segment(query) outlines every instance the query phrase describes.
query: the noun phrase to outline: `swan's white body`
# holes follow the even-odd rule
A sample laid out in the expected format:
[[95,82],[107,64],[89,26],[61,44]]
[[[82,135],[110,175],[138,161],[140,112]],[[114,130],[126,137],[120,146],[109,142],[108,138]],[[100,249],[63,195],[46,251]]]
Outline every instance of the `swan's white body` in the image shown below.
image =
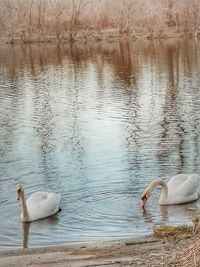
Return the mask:
[[21,202],[22,211],[21,216],[21,220],[24,222],[30,222],[41,219],[51,216],[59,211],[59,207],[61,196],[60,194],[51,193],[45,192],[37,192],[33,193],[25,202],[25,200],[24,192],[21,186],[20,189],[18,187],[18,195]]
[[[147,199],[150,195],[154,188],[160,185],[162,188],[161,194],[159,200],[159,204],[162,205],[166,205],[181,204],[197,200],[199,198],[200,194],[200,176],[197,174],[186,175],[184,174],[180,174],[173,177],[166,184],[164,180],[160,179],[155,180],[151,182],[149,186],[145,189],[142,196],[142,201],[145,197],[147,201]],[[145,200],[143,206],[144,206],[146,202]]]
[[45,192],[35,192],[37,193],[33,193],[27,200],[26,203],[29,215],[30,222],[31,221],[33,221],[48,217],[58,212],[59,211],[59,207],[61,196],[60,194],[51,193]]

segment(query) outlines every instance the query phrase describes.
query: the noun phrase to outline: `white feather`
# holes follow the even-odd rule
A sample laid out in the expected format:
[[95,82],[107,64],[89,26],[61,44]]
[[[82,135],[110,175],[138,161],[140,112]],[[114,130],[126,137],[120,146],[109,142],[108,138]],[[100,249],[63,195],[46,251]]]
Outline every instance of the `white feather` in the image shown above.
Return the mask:
[[51,193],[47,192],[37,192],[33,193],[25,202],[25,198],[24,191],[21,185],[17,184],[17,198],[21,200],[21,209],[22,207],[21,220],[24,222],[30,222],[48,217],[53,215],[59,211],[59,207],[61,198],[60,194]]
[[33,193],[27,200],[26,203],[29,215],[29,217],[30,221],[34,221],[40,219],[48,217],[58,212],[59,211],[59,207],[61,196],[60,194],[51,193],[45,192],[35,192],[37,193]]

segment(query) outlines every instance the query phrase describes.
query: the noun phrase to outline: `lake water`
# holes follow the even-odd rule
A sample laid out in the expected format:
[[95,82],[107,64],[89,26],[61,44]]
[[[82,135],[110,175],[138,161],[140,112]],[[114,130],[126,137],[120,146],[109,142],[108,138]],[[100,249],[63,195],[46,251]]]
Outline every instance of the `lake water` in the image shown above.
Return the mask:
[[[29,246],[53,245],[69,242],[113,238],[131,237],[150,234],[154,226],[166,224],[180,224],[191,223],[187,210],[188,206],[200,206],[199,201],[186,205],[163,207],[158,206],[159,189],[154,191],[144,211],[140,207],[140,198],[142,191],[151,180],[161,177],[166,180],[179,173],[187,173],[200,172],[200,41],[164,40],[162,41],[139,41],[132,43],[118,43],[87,45],[58,46],[50,45],[0,46],[0,215],[0,249],[19,247],[27,244],[27,234],[29,230]],[[18,181],[23,185],[27,196],[36,191],[50,191],[62,193],[61,212],[51,218],[24,225],[20,221],[20,206],[16,199],[15,188]]]

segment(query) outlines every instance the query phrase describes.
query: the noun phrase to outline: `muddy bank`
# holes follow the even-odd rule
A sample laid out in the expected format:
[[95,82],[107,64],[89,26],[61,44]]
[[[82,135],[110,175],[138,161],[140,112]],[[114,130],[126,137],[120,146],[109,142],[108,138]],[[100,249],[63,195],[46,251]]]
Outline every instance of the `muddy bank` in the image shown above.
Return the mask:
[[130,239],[115,241],[109,241],[94,243],[95,242],[51,247],[26,249],[19,249],[0,252],[0,267],[25,266],[69,266],[73,267],[100,266],[113,266],[111,267],[127,266],[180,266],[176,264],[177,254],[187,248],[194,243],[195,237],[187,238],[184,239],[177,237],[160,239],[151,237],[136,239]]

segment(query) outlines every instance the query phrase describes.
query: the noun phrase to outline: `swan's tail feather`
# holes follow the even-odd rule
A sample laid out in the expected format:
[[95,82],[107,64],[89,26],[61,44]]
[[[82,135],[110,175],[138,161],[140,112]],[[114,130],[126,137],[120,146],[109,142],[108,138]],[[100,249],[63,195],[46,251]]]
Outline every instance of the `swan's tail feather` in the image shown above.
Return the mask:
[[57,212],[60,212],[61,211],[60,204],[61,198],[61,194],[56,194],[57,200]]
[[199,183],[198,195],[200,198],[200,180]]

